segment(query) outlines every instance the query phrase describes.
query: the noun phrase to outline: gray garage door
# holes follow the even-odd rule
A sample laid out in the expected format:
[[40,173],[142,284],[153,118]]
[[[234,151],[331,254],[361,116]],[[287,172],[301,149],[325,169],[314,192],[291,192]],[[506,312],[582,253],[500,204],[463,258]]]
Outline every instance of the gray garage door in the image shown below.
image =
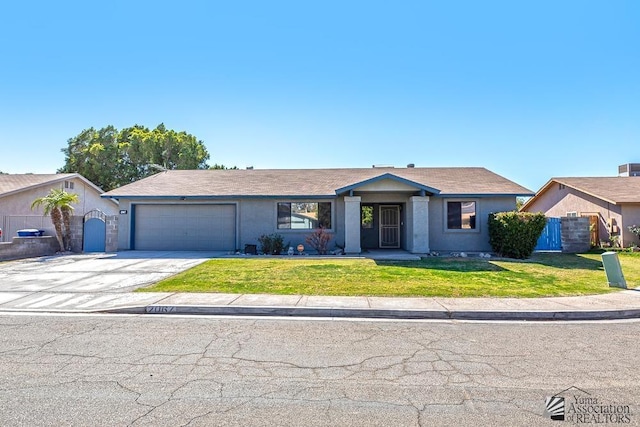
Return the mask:
[[134,247],[137,250],[235,250],[235,205],[136,205],[135,212]]

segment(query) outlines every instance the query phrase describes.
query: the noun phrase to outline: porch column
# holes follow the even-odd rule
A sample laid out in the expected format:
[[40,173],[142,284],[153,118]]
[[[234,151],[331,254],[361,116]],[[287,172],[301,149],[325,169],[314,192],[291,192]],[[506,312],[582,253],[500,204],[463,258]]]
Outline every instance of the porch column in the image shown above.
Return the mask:
[[413,253],[430,253],[429,236],[429,196],[412,196],[407,204],[408,214],[407,219],[411,221],[408,228],[410,232],[409,252]]
[[345,217],[344,221],[345,231],[345,253],[361,253],[361,248],[360,227],[361,217],[360,208],[361,200],[361,196],[344,196],[345,210]]

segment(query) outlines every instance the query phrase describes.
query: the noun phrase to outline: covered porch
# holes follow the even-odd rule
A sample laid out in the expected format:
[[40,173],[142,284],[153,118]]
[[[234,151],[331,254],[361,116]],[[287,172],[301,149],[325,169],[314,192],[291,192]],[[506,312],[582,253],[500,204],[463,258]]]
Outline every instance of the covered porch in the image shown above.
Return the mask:
[[440,191],[388,173],[378,177],[342,188],[335,192],[339,195],[343,195],[344,207],[345,253],[358,254],[364,251],[385,251],[403,250],[413,254],[430,253],[429,236],[429,198]]

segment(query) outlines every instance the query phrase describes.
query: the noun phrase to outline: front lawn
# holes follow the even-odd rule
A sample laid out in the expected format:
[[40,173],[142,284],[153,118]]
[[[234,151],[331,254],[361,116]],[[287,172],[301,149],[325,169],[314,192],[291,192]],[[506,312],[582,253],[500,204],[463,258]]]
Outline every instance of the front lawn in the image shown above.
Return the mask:
[[[214,259],[139,291],[166,292],[206,292],[362,296],[519,297],[563,296],[608,293],[616,289],[608,287],[599,254],[570,255],[566,254],[536,254],[526,261],[471,258],[425,258],[420,261],[375,261],[368,259],[344,259],[338,258],[312,259],[296,257],[262,257]],[[620,253],[620,259],[629,288],[640,287],[640,254]]]

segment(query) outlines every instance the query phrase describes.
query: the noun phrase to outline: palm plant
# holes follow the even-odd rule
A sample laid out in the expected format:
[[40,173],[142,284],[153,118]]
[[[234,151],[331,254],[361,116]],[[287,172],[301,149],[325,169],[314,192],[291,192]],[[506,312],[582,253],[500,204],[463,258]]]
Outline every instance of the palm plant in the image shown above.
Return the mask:
[[31,206],[32,209],[43,206],[45,216],[50,214],[56,233],[56,237],[60,246],[60,250],[64,252],[70,245],[70,224],[71,212],[74,207],[70,205],[78,201],[78,195],[73,193],[68,193],[61,189],[52,189],[47,196],[41,197],[34,200]]
[[63,242],[66,249],[71,250],[71,214],[74,208],[73,209],[72,203],[78,203],[78,195],[74,193],[66,193],[63,190],[59,200],[60,204],[59,206],[62,215],[64,235],[63,233]]

